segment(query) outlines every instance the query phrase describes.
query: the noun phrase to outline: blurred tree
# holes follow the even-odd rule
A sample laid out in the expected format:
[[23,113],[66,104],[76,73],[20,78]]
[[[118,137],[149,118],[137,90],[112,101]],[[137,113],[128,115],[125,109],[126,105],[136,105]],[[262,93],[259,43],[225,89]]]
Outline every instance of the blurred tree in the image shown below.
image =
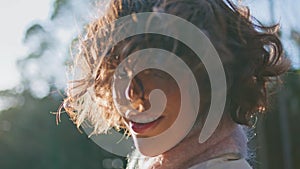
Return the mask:
[[279,35],[282,41],[287,56],[292,59],[292,67],[290,71],[283,79],[284,83],[280,90],[276,91],[276,95],[272,99],[272,108],[267,112],[265,117],[260,120],[256,129],[257,137],[255,137],[255,142],[254,149],[257,153],[257,158],[253,161],[255,168],[262,169],[293,169],[300,168],[300,161],[295,159],[299,158],[300,150],[299,146],[300,138],[298,134],[299,128],[298,121],[300,121],[300,105],[299,107],[300,99],[300,93],[299,88],[300,78],[299,74],[300,62],[300,42],[299,38],[300,36],[299,17],[300,13],[296,6],[300,5],[299,1],[286,0],[286,1],[275,0],[255,1],[246,1],[242,1],[250,4],[250,8],[255,12],[255,17],[264,23],[268,23],[270,25],[276,23],[280,23],[281,31]]
[[27,29],[23,40],[29,51],[27,55],[24,59],[18,61],[18,64],[22,79],[22,83],[14,89],[0,92],[0,160],[1,168],[10,169],[24,168],[41,169],[54,169],[79,169],[86,168],[90,169],[113,168],[119,168],[125,166],[124,158],[118,157],[103,150],[91,140],[87,138],[86,133],[80,133],[64,113],[62,116],[62,123],[57,127],[54,115],[49,112],[53,111],[57,111],[62,101],[62,96],[58,93],[62,93],[66,83],[65,70],[66,63],[71,58],[69,50],[70,45],[73,39],[81,33],[84,25],[93,17],[89,16],[97,0],[77,0],[76,2],[71,0],[55,0],[49,20],[42,21],[33,24]]
[[0,117],[0,160],[1,168],[8,169],[26,168],[37,169],[85,169],[83,168],[94,169],[105,168],[103,162],[108,159],[114,160],[119,158],[103,150],[90,140],[85,134],[81,134],[64,113],[62,117],[63,122],[58,127],[55,122],[55,115],[51,114],[50,112],[58,109],[60,102],[57,100],[61,98],[56,94],[48,96],[42,99],[38,99],[31,96],[31,94],[26,91],[21,94],[10,94],[10,96],[20,100],[21,97],[24,102],[20,105],[2,112]]

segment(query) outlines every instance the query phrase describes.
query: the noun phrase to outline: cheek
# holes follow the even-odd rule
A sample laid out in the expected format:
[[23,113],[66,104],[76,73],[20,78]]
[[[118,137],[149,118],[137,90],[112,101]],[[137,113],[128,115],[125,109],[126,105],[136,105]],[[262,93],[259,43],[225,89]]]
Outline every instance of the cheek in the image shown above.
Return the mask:
[[181,98],[180,97],[180,93],[177,91],[173,91],[175,92],[171,92],[170,94],[167,94],[167,104],[168,108],[170,108],[174,110],[179,109],[180,107]]
[[176,104],[176,105],[180,104],[181,99],[180,90],[177,84],[175,83],[168,83],[170,84],[166,85],[165,92],[166,90],[166,95],[171,104]]
[[181,97],[179,89],[177,86],[172,86],[171,84],[167,90],[166,94],[167,98],[167,104],[165,112],[167,117],[172,121],[170,122],[174,122],[177,117],[178,114],[180,110],[181,102]]

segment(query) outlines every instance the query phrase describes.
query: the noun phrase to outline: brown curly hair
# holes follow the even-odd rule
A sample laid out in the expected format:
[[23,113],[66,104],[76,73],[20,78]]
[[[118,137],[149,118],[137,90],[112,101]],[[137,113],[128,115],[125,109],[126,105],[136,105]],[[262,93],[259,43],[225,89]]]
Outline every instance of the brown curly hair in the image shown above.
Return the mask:
[[113,103],[111,90],[112,78],[115,69],[122,60],[131,53],[137,50],[149,47],[154,47],[163,48],[173,52],[180,57],[190,66],[200,85],[201,97],[205,96],[205,104],[209,105],[209,94],[210,86],[207,74],[200,60],[196,60],[195,53],[182,43],[169,37],[153,34],[137,35],[123,40],[114,46],[110,46],[111,40],[115,35],[111,34],[113,27],[109,27],[103,28],[119,18],[141,12],[161,12],[178,16],[190,22],[195,25],[207,35],[219,54],[221,58],[226,74],[228,91],[226,112],[230,112],[233,120],[238,123],[248,125],[251,115],[264,112],[268,106],[268,95],[270,87],[278,83],[279,76],[287,71],[290,66],[290,61],[283,54],[282,45],[278,37],[278,25],[270,26],[264,26],[251,16],[248,7],[238,6],[229,1],[217,0],[113,0],[109,5],[104,15],[87,26],[85,37],[80,39],[79,46],[79,51],[74,61],[75,80],[70,81],[67,93],[67,97],[64,102],[64,108],[74,122],[78,127],[87,119],[95,129],[93,133],[103,133],[108,131],[111,127],[120,128],[125,128],[123,119],[116,110]]

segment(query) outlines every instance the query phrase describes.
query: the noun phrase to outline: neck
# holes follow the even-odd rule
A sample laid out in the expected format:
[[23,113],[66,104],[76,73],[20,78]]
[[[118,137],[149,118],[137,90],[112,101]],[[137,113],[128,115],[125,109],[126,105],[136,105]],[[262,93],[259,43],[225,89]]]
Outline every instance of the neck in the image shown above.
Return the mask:
[[201,127],[193,129],[187,137],[175,147],[159,156],[150,158],[144,158],[144,160],[140,161],[143,167],[143,168],[168,169],[176,169],[187,168],[197,164],[222,155],[235,153],[242,156],[246,156],[246,146],[247,140],[240,126],[237,125],[230,121],[224,122],[217,129],[213,135],[205,142],[201,144],[198,141],[200,130]]

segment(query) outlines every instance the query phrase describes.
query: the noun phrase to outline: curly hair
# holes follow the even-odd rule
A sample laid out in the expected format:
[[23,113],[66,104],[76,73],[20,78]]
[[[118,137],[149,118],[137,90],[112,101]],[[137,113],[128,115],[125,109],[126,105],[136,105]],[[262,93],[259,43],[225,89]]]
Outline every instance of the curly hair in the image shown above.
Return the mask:
[[125,128],[123,117],[117,112],[113,103],[111,87],[113,74],[119,63],[127,56],[136,50],[149,47],[157,47],[166,49],[175,53],[182,58],[191,68],[201,86],[204,96],[209,96],[210,84],[208,84],[208,77],[205,73],[205,68],[201,65],[200,60],[195,62],[195,54],[186,46],[182,43],[171,38],[153,34],[137,35],[123,40],[114,46],[110,46],[113,35],[111,34],[113,27],[109,27],[103,28],[119,18],[141,12],[161,12],[178,16],[190,22],[195,25],[207,35],[219,54],[221,58],[226,74],[228,90],[226,112],[230,112],[233,120],[239,124],[250,125],[249,121],[253,114],[263,113],[268,106],[268,102],[270,86],[274,86],[278,83],[279,76],[286,72],[290,66],[290,61],[283,54],[283,50],[282,45],[278,37],[278,31],[279,25],[265,26],[251,16],[248,8],[243,6],[238,6],[229,1],[215,0],[113,0],[109,5],[104,15],[88,25],[86,29],[86,36],[79,41],[79,51],[74,61],[74,80],[70,81],[67,91],[67,97],[64,101],[63,107],[74,122],[78,127],[87,119],[95,129],[92,134],[99,133],[104,133],[113,127],[117,129],[121,128]]

